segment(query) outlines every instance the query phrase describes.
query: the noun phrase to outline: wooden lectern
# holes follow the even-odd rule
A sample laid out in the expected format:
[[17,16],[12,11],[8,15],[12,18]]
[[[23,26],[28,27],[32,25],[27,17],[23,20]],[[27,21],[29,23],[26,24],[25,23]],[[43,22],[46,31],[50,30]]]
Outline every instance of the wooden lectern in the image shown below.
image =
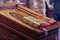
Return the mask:
[[[21,19],[22,17],[21,17],[21,14],[22,16],[32,16],[32,17],[36,17],[36,15],[41,15],[35,12],[34,11],[27,8],[17,4],[3,4],[4,5],[0,4],[0,22],[3,23],[4,25],[2,25],[4,29],[4,27],[10,30],[12,29],[13,32],[17,33],[18,32],[19,34],[16,34],[16,35],[21,35],[22,37],[23,35],[20,34],[21,33],[25,35],[24,37],[27,38],[27,40],[29,39],[29,40],[56,40],[57,39],[58,29],[60,25],[58,22],[55,22],[55,23],[45,28],[47,30],[48,35],[45,35],[45,31],[42,30],[37,28],[35,28],[33,26],[31,26],[21,21],[23,19]],[[14,14],[12,15],[12,14],[14,12],[14,13],[19,13],[19,15],[16,15]],[[6,27],[4,25],[8,25]],[[13,15],[15,15],[15,17]],[[12,13],[10,14],[10,13]],[[16,31],[18,31],[16,32]],[[2,5],[2,6],[1,5]],[[20,16],[19,16],[20,15]],[[8,35],[9,35],[9,34]],[[13,34],[12,35],[13,35]]]

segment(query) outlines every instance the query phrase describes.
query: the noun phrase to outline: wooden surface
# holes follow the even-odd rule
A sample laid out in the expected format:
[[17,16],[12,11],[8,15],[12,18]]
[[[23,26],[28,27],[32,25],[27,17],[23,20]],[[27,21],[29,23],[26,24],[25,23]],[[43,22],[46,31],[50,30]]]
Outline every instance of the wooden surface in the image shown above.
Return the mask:
[[[15,11],[13,9],[10,10],[10,9],[9,10],[5,10],[5,11],[4,10],[0,11],[0,22],[4,23],[5,25],[7,25],[12,28],[20,32],[22,32],[23,34],[25,34],[29,36],[32,38],[36,39],[37,38],[37,35],[43,36],[42,35],[45,36],[44,31],[41,30],[39,29],[36,29],[24,23],[19,20],[11,16],[10,14],[8,14],[9,13],[9,10],[11,11],[12,10],[12,11]],[[60,26],[60,24],[57,22],[54,24],[48,27],[45,28],[48,30],[49,34],[51,31],[54,31],[57,32],[57,31],[54,30],[58,30],[59,27]],[[34,14],[36,14],[36,12],[34,12],[31,9],[30,12],[34,13]],[[38,16],[39,14],[37,14]],[[23,12],[24,12],[24,11]],[[3,12],[3,13],[2,13]],[[49,31],[50,31],[50,32]],[[53,34],[54,34],[54,33]]]
[[10,6],[15,5],[17,4],[15,3],[0,3],[0,7],[8,6],[12,5]]
[[[3,37],[1,38],[0,39],[3,40],[1,39],[5,40],[3,39],[10,40],[33,40],[33,39],[26,35],[20,32],[19,32],[12,28],[8,26],[3,23],[0,22],[0,37]],[[7,32],[7,36],[6,34]],[[4,30],[4,31],[3,32],[3,30]],[[4,35],[4,33],[5,33],[5,34]],[[8,36],[10,37],[7,37]],[[14,36],[15,36],[15,37],[14,38]],[[5,37],[5,38],[4,39],[4,37]],[[12,39],[9,39],[10,38]]]
[[[14,29],[27,35],[33,38],[37,38],[35,37],[40,34],[41,36],[41,34],[46,35],[42,33],[44,33],[44,31],[38,29],[34,29],[34,28],[23,23],[22,22],[18,23],[10,19],[5,17],[5,16],[0,15],[0,22],[2,22],[7,25]],[[58,23],[55,23],[55,24],[48,27],[46,29],[49,31],[56,29],[60,26]]]

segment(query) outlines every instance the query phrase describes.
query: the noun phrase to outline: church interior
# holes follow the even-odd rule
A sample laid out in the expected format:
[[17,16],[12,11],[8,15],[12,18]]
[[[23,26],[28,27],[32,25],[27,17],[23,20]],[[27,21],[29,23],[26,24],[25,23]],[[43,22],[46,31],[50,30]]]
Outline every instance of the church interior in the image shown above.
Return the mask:
[[59,29],[60,25],[59,21],[56,21],[53,16],[54,10],[54,9],[53,5],[51,5],[49,4],[49,0],[0,0],[0,40],[60,40],[59,37],[60,39],[60,35],[59,31],[60,33]]

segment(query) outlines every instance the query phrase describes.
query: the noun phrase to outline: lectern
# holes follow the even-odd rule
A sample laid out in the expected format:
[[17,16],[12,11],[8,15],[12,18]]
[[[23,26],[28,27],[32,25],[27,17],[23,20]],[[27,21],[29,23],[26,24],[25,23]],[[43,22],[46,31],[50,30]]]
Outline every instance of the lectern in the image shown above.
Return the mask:
[[[40,14],[38,14],[38,13],[25,7],[17,4],[3,4],[4,5],[0,4],[0,22],[8,26],[7,28],[9,28],[9,27],[13,29],[15,29],[13,30],[15,32],[14,30],[18,31],[18,33],[21,32],[22,34],[27,35],[25,36],[27,39],[29,38],[30,40],[56,40],[57,39],[58,29],[59,28],[60,24],[54,20],[47,17],[46,17]],[[37,16],[39,16],[40,19],[37,19]],[[44,24],[44,25],[41,26],[41,23]],[[40,23],[40,26],[39,26],[39,23]],[[47,32],[44,31],[47,30]],[[43,20],[41,18],[43,18]],[[44,19],[45,17],[46,19]],[[48,23],[50,24],[48,25]],[[27,38],[26,36],[28,36]],[[46,19],[48,19],[46,20]],[[28,20],[26,21],[26,20]],[[31,24],[31,23],[33,23]],[[34,24],[32,25],[32,24]],[[40,28],[42,28],[40,29]],[[43,29],[43,28],[45,28]],[[32,20],[33,19],[33,20]],[[37,20],[38,20],[38,21]],[[37,22],[36,21],[37,21]],[[45,24],[46,24],[46,25]],[[47,26],[46,25],[47,25]],[[45,30],[44,29],[45,29]],[[13,35],[13,34],[12,34]],[[22,35],[21,35],[22,36]]]

